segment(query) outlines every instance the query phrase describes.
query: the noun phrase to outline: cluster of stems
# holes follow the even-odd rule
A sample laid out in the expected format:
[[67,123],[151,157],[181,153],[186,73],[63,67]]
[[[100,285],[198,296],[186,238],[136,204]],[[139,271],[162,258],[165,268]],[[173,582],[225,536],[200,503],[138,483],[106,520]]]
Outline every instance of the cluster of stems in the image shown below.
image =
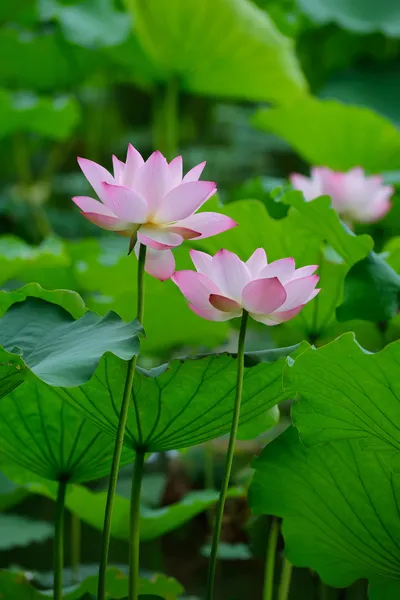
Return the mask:
[[[213,534],[206,589],[206,600],[213,600],[218,550],[225,504],[229,485],[239,423],[243,386],[245,345],[248,316],[247,311],[243,311],[238,342],[236,390],[234,408],[224,473],[213,529]],[[106,503],[98,581],[98,600],[107,600],[106,578],[112,523],[112,516],[117,482],[127,420],[132,401],[132,392],[137,362],[137,354],[129,361],[115,442]],[[132,480],[129,537],[129,600],[137,600],[139,591],[140,500],[146,448],[136,448],[136,454]],[[54,556],[54,600],[62,600],[63,543],[63,530],[65,499],[67,483],[60,480],[56,508]],[[159,121],[169,124],[163,132],[165,138],[166,154],[171,158],[175,151],[177,132],[177,82],[173,79],[167,87]],[[267,553],[266,574],[264,589],[264,600],[273,600],[273,576],[275,563],[276,547],[279,531],[278,521],[273,520]],[[140,244],[138,262],[137,293],[137,320],[143,326],[144,315],[146,246]],[[283,567],[279,595],[279,600],[287,600],[292,566],[285,560]]]
[[[126,426],[131,400],[137,361],[137,354],[129,361],[117,432],[114,449],[106,505],[103,531],[102,548],[99,571],[98,590],[98,600],[106,600],[107,595],[106,586],[106,577],[111,531],[112,515],[119,468]],[[131,499],[129,549],[129,600],[137,600],[139,583],[139,548],[140,530],[139,526],[140,516],[140,498],[145,452],[137,449],[133,473]],[[138,264],[137,293],[137,320],[143,326],[144,314],[144,285],[146,250],[146,246],[140,244]]]

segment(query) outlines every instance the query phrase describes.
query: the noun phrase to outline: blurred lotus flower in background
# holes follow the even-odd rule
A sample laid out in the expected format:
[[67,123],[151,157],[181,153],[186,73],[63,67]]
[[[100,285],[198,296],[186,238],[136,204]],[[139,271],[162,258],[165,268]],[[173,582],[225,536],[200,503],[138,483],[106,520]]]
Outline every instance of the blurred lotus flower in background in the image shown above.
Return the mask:
[[259,247],[245,263],[237,255],[227,250],[220,250],[213,257],[203,252],[192,250],[190,254],[197,271],[186,270],[176,272],[172,278],[188,301],[192,311],[201,317],[213,321],[225,321],[242,315],[243,310],[247,310],[252,318],[267,325],[272,326],[289,320],[297,315],[306,303],[313,299],[320,290],[315,288],[320,278],[314,273],[318,265],[306,266],[296,270],[294,258],[284,258],[268,264],[265,251]]
[[73,200],[81,210],[84,217],[101,228],[113,231],[131,238],[130,251],[134,248],[137,255],[140,244],[147,245],[146,272],[162,281],[171,277],[175,270],[175,262],[171,249],[177,247],[186,239],[199,239],[212,236],[237,226],[232,219],[222,214],[211,212],[194,213],[216,192],[216,184],[211,181],[198,181],[206,163],[202,163],[193,168],[184,177],[182,170],[182,157],[177,157],[169,163],[160,152],[156,151],[145,161],[137,150],[130,143],[125,163],[113,156],[114,175],[110,174],[105,168],[90,160],[78,158],[78,162],[85,176],[102,202],[89,197],[74,197]]
[[366,176],[362,168],[356,167],[347,172],[336,172],[324,167],[312,167],[310,178],[296,173],[291,175],[290,179],[294,188],[303,192],[305,198],[308,202],[322,195],[327,195],[331,197],[333,206],[345,221],[364,223],[374,222],[382,218],[391,208],[390,199],[394,192],[393,186],[384,186],[380,175]]

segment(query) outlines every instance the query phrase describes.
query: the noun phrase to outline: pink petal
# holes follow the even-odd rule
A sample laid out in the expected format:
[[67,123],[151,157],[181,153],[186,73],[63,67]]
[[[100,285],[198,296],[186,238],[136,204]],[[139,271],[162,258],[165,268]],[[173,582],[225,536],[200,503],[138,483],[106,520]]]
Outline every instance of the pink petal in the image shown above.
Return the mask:
[[80,197],[73,197],[72,200],[84,213],[87,212],[111,217],[115,218],[117,217],[107,206],[100,202],[92,198],[83,196],[84,197],[78,196]]
[[139,224],[147,222],[147,204],[144,198],[137,192],[129,188],[115,185],[111,185],[107,183],[102,183],[104,203],[113,211],[113,213],[120,218],[133,223]]
[[307,177],[297,173],[294,173],[290,174],[289,179],[293,187],[298,190],[303,191],[303,188],[309,185],[310,185],[310,179]]
[[330,175],[334,174],[334,171],[333,171],[327,167],[323,167],[319,166],[321,167],[312,167],[311,170],[311,178],[315,180],[319,180],[322,184]]
[[140,153],[129,143],[128,147],[123,179],[122,183],[128,187],[133,187],[137,173],[144,163],[144,161]]
[[[147,247],[145,269],[148,274],[162,281],[170,279],[174,273],[175,269],[175,260],[171,250],[160,251]],[[135,253],[138,258],[140,244],[138,242],[135,246]]]
[[294,189],[302,192],[304,197],[306,201],[310,201],[323,194],[320,186],[310,179],[301,175],[297,174],[291,174],[290,179],[291,183]]
[[209,297],[209,301],[212,306],[217,309],[224,312],[231,312],[229,313],[235,312],[243,310],[242,309],[241,305],[235,301],[225,296],[218,294],[211,294]]
[[178,246],[183,242],[183,238],[178,234],[167,231],[144,226],[139,229],[137,236],[139,242],[156,250],[166,250]]
[[146,199],[149,211],[154,215],[157,209],[164,197],[170,187],[170,183],[171,179],[170,175],[169,166],[164,156],[158,151],[154,151],[145,163],[139,169],[135,178],[135,189]]
[[120,233],[123,235],[130,235],[131,233],[132,225],[115,217],[103,215],[97,213],[83,212],[82,214],[87,220],[100,227],[104,229]]
[[295,271],[295,263],[294,258],[290,257],[288,258],[280,259],[275,261],[271,263],[261,270],[260,278],[267,278],[278,277],[281,283],[285,283],[291,279]]
[[365,173],[362,167],[356,166],[358,167],[354,167],[348,171],[347,175],[351,175],[357,178],[361,178],[364,179],[365,177]]
[[306,201],[310,201],[318,197],[327,193],[326,187],[326,181],[332,173],[330,170],[325,167],[313,167],[311,170],[311,177],[309,178],[299,174],[294,173],[290,176],[290,180],[294,188],[303,192],[304,197]]
[[191,303],[198,307],[210,309],[211,305],[209,299],[211,294],[220,294],[220,291],[217,285],[207,277],[194,271],[188,270],[176,272],[172,278],[174,282],[179,288],[182,293],[187,299]]
[[242,297],[244,307],[248,312],[267,315],[273,312],[283,305],[287,296],[285,289],[277,277],[261,279],[249,282],[243,290]]
[[197,271],[198,272],[211,278],[212,268],[212,257],[208,254],[200,251],[194,250],[190,250],[190,255],[193,263]]
[[223,249],[216,253],[212,260],[213,279],[220,288],[222,293],[240,302],[242,299],[242,290],[251,281],[251,275],[246,265],[240,259],[237,255],[227,250]]
[[204,161],[190,170],[183,178],[183,182],[189,182],[198,181],[206,165],[206,161]]
[[368,182],[372,184],[375,187],[379,188],[383,183],[383,177],[379,175],[373,175],[375,176],[371,176],[367,177]]
[[385,216],[391,209],[392,207],[392,203],[387,199],[382,201],[375,207],[372,215],[370,215],[368,222],[375,222],[379,220]]
[[285,311],[280,311],[282,312],[277,311],[272,314],[267,316],[259,315],[251,315],[255,320],[269,326],[274,326],[284,322],[286,322],[297,316],[304,306],[304,304],[293,309]]
[[293,309],[300,305],[304,304],[309,301],[310,298],[319,279],[319,275],[312,275],[298,279],[294,279],[285,284],[285,288],[287,296],[285,303],[282,305],[281,309],[285,311]]
[[363,192],[363,182],[352,176],[348,177],[348,174],[339,172],[332,172],[325,178],[324,189],[325,193],[331,197],[333,207],[337,210],[348,207],[348,203],[349,199],[348,194],[352,194],[354,199],[357,197],[362,200]]
[[220,213],[208,212],[200,212],[202,213],[193,214],[177,223],[177,225],[198,231],[200,236],[196,239],[203,239],[223,232],[237,226],[237,223],[229,217]]
[[360,214],[358,215],[360,222],[374,222],[382,218],[391,208],[391,197],[394,193],[394,188],[390,186],[383,186],[374,192],[372,197],[368,203],[361,206],[359,210]]
[[171,187],[175,187],[181,183],[182,181],[183,165],[182,156],[178,156],[173,159],[169,164],[170,175],[171,181]]
[[111,184],[115,183],[113,176],[102,166],[90,160],[78,157],[78,163],[82,171],[100,199],[103,200],[102,195],[103,191],[102,184],[104,182]]
[[262,270],[267,264],[267,258],[265,250],[262,248],[257,248],[253,253],[249,259],[247,260],[246,264],[253,278],[257,278]]
[[309,265],[311,266],[306,266],[295,270],[295,271],[292,275],[291,280],[306,277],[313,274],[319,266],[320,265]]
[[199,232],[192,229],[187,228],[179,226],[172,226],[165,229],[170,232],[179,234],[184,240],[195,239],[199,238],[200,234]]
[[125,164],[121,161],[114,155],[112,155],[113,168],[114,174],[114,178],[115,182],[119,185],[123,185],[123,179],[125,168]]
[[185,219],[194,213],[216,190],[216,185],[214,182],[202,181],[197,182],[183,183],[167,193],[160,204],[155,215],[155,222],[162,223],[171,223]]
[[212,307],[208,309],[206,308],[202,308],[189,304],[189,308],[197,315],[200,317],[210,321],[226,321],[241,316],[241,312],[237,314],[235,313],[229,313],[220,311]]
[[[321,290],[321,288],[317,288],[316,290],[315,288],[308,298],[305,304],[309,302],[317,296]],[[279,312],[278,310],[277,312]]]

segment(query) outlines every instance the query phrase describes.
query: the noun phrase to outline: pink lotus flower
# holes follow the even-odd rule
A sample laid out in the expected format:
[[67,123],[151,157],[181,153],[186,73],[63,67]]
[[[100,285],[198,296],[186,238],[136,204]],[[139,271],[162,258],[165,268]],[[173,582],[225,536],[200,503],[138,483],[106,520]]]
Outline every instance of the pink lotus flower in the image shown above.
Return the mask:
[[295,269],[295,262],[293,258],[280,259],[269,264],[264,250],[260,247],[252,255],[247,262],[243,262],[237,255],[227,250],[220,250],[213,257],[203,252],[192,250],[190,254],[197,271],[186,270],[176,272],[172,279],[189,302],[190,309],[199,316],[212,321],[224,321],[241,316],[244,309],[248,311],[253,319],[270,326],[276,325],[289,320],[297,315],[305,304],[314,298],[320,290],[315,288],[320,276],[313,274],[318,267],[314,265]]
[[131,237],[131,248],[136,241],[135,251],[137,255],[140,243],[147,246],[146,271],[162,281],[171,277],[175,270],[175,262],[171,249],[177,247],[186,239],[200,239],[212,236],[236,226],[235,222],[227,216],[212,212],[195,213],[216,191],[216,184],[211,181],[198,181],[206,163],[199,164],[183,176],[182,171],[182,157],[177,157],[169,163],[159,151],[154,152],[145,163],[139,152],[129,143],[125,164],[113,156],[114,175],[110,174],[105,168],[87,159],[78,158],[78,162],[85,176],[102,202],[89,197],[74,197],[73,200],[81,210],[84,217],[101,228]]
[[310,201],[322,195],[329,195],[332,200],[332,205],[345,220],[351,222],[375,222],[384,216],[391,208],[390,199],[394,192],[393,187],[383,185],[382,176],[366,176],[362,168],[356,167],[345,173],[335,172],[325,167],[312,167],[310,178],[297,174],[292,174],[290,178],[292,184],[295,189],[302,191],[306,200]]

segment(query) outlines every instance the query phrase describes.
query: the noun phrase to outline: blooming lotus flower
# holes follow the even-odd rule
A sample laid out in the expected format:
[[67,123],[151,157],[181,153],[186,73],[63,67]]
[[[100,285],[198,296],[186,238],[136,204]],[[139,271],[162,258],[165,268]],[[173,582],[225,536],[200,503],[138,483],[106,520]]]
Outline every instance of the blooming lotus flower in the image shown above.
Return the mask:
[[362,168],[356,167],[345,173],[335,172],[325,167],[312,167],[310,178],[297,174],[292,174],[290,179],[294,188],[302,191],[306,200],[310,201],[321,195],[329,195],[332,200],[332,205],[345,220],[352,222],[374,222],[383,217],[391,208],[390,199],[394,192],[393,187],[383,185],[382,176],[366,176]]
[[203,252],[192,250],[190,254],[197,271],[186,270],[176,272],[172,279],[189,302],[190,309],[199,316],[212,321],[224,321],[241,316],[244,310],[248,311],[253,319],[270,326],[285,322],[296,316],[306,304],[316,296],[320,290],[315,288],[320,276],[313,274],[318,267],[314,265],[295,269],[295,262],[293,258],[284,258],[268,264],[265,251],[259,247],[245,263],[235,254],[227,250],[220,250],[213,257]]
[[134,244],[137,255],[140,244],[147,245],[146,272],[161,280],[166,280],[175,272],[175,262],[171,249],[177,247],[186,239],[200,239],[212,236],[238,225],[232,219],[224,215],[212,212],[195,213],[216,191],[216,184],[211,181],[198,181],[206,163],[199,164],[183,176],[182,169],[182,157],[177,157],[169,163],[159,151],[154,152],[145,162],[137,150],[129,144],[125,163],[113,156],[113,175],[100,165],[83,158],[78,158],[79,165],[100,200],[89,197],[74,197],[73,200],[81,210],[84,217],[101,228],[113,231],[131,238],[131,251]]

